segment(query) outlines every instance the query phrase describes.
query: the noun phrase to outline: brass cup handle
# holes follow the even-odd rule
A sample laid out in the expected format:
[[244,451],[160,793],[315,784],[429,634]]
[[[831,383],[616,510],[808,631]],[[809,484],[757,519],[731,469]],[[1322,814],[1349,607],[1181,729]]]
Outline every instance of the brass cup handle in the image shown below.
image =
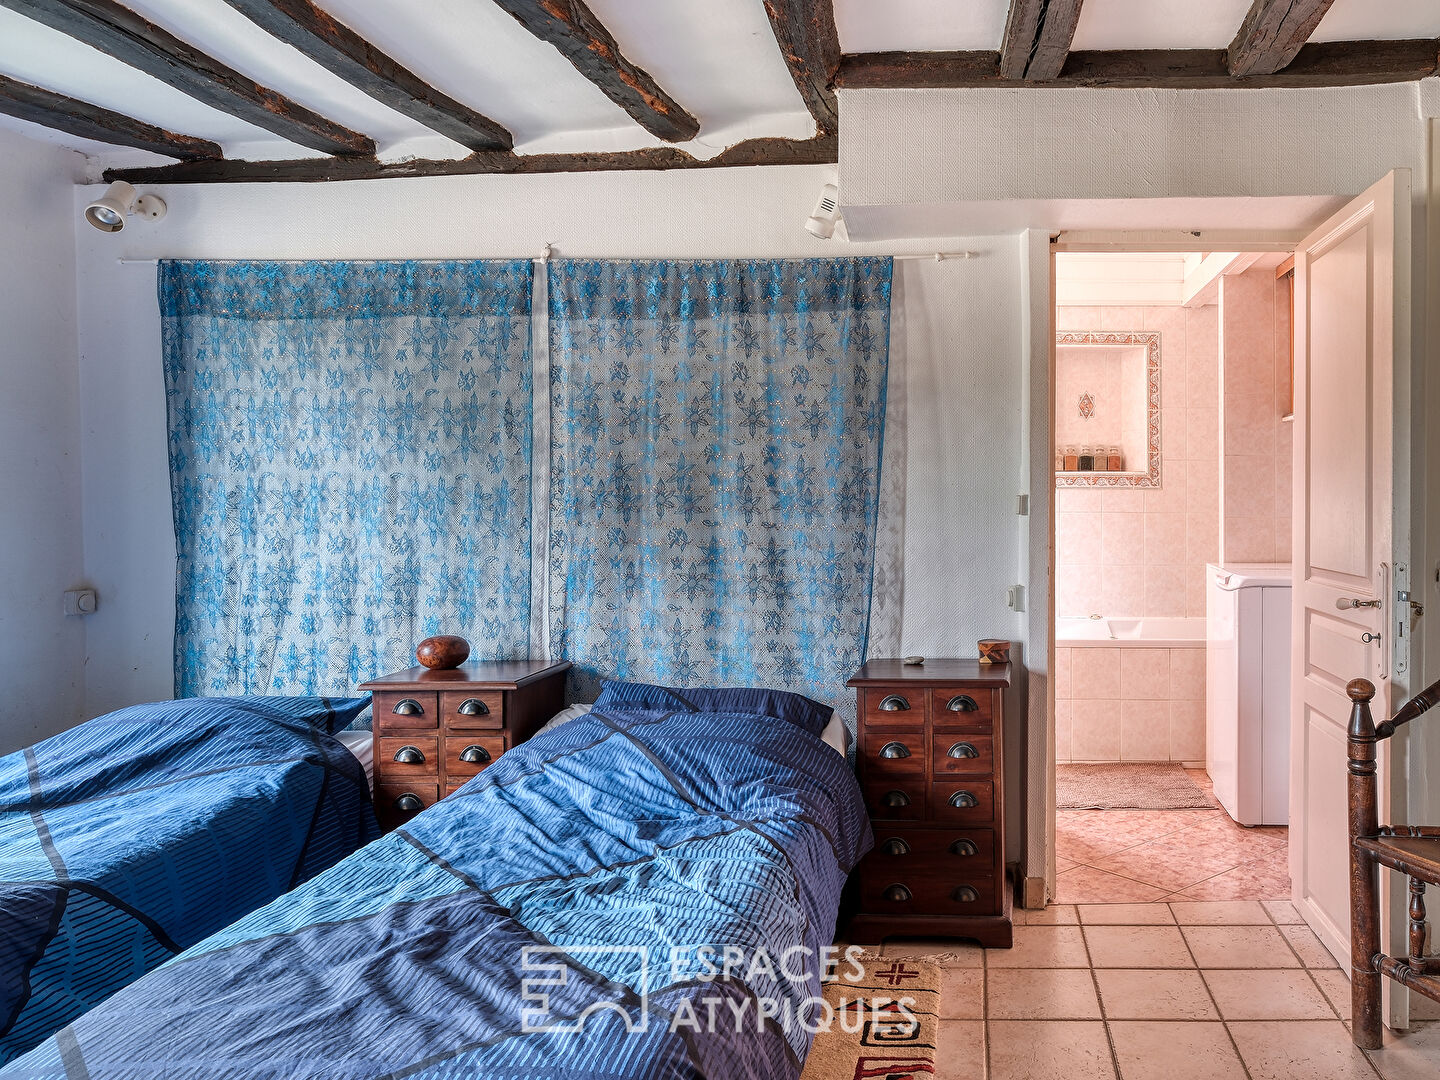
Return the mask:
[[881,846],[881,850],[888,855],[897,856],[902,856],[910,853],[911,847],[907,841],[899,837],[891,837],[884,841]]
[[886,888],[882,894],[885,900],[892,902],[898,903],[909,902],[912,898],[912,892],[904,885],[899,883],[895,883]]
[[414,716],[423,715],[424,711],[423,706],[415,699],[403,699],[396,703],[392,709],[392,713],[396,715],[407,716]]
[[882,800],[884,807],[893,808],[900,808],[909,806],[911,801],[909,797],[904,791],[896,790],[887,791]]
[[472,716],[487,715],[490,711],[485,701],[475,698],[470,698],[463,701],[457,709],[457,714],[465,716]]
[[978,805],[977,799],[970,791],[960,790],[953,793],[949,798],[949,803],[952,807],[959,808],[972,808]]
[[393,756],[393,762],[411,765],[423,764],[426,760],[424,754],[418,747],[411,745],[405,745],[398,749]]
[[975,856],[978,852],[978,847],[974,842],[966,838],[960,838],[953,842],[949,848],[950,853],[959,856],[966,857]]
[[485,747],[473,744],[465,747],[458,756],[462,762],[473,764],[481,764],[491,762],[491,755]]
[[952,891],[952,899],[961,903],[971,903],[976,902],[979,898],[978,891],[972,887],[967,885],[963,885],[956,888]]
[[951,745],[947,751],[947,757],[955,759],[970,758],[968,759],[978,758],[979,753],[975,746],[968,742],[958,742]]
[[396,810],[407,812],[417,812],[423,809],[423,803],[419,796],[411,792],[406,792],[397,797],[394,801],[393,805]]
[[907,699],[900,695],[896,694],[891,694],[882,699],[878,707],[880,711],[908,711],[911,707]]
[[946,706],[947,711],[954,712],[973,712],[978,711],[979,706],[972,696],[962,694],[951,697]]
[[911,757],[911,752],[905,744],[897,741],[893,741],[884,745],[879,752],[879,756],[884,759],[901,759]]

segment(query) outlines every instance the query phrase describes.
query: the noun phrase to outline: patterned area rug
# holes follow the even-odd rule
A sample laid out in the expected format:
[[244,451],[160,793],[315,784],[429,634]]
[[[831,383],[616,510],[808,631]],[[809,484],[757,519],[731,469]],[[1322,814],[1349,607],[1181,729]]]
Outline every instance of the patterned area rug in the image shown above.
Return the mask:
[[934,1077],[942,969],[929,958],[884,957],[863,953],[853,965],[841,954],[824,991],[829,1023],[817,1033],[800,1080],[920,1080]]
[[1127,763],[1123,764],[1061,764],[1056,767],[1057,810],[1093,809],[1131,809],[1154,810],[1181,809],[1212,809],[1218,805],[1190,777],[1179,763]]

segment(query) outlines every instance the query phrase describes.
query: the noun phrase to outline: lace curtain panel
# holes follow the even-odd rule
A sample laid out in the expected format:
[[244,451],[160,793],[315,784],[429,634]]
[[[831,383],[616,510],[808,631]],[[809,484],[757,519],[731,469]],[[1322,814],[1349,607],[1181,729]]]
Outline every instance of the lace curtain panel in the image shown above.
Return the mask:
[[531,263],[525,262],[161,262],[158,276],[178,559],[175,655],[177,696],[259,693],[345,694],[358,683],[411,662],[416,642],[434,632],[462,633],[487,659],[528,656],[531,609]]
[[866,656],[885,421],[892,263],[888,257],[855,259],[718,262],[559,261],[549,267],[551,455],[548,613],[551,653],[576,663],[576,697],[591,701],[601,677],[696,685],[772,686],[805,693],[853,717],[853,697],[843,686]]

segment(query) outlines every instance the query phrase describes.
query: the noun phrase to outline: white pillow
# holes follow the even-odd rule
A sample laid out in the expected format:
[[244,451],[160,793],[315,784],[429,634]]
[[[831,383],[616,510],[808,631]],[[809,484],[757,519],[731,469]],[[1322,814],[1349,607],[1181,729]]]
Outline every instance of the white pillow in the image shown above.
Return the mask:
[[590,704],[575,704],[564,709],[553,717],[541,728],[540,732],[548,731],[564,723],[588,714],[594,707]]

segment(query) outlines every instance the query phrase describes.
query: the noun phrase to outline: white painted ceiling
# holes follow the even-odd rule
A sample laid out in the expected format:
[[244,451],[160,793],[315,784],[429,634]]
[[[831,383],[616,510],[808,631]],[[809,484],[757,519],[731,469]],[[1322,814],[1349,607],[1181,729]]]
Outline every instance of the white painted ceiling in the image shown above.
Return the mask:
[[[518,153],[612,151],[663,145],[577,72],[556,49],[536,39],[490,0],[318,0],[320,6],[442,91],[512,130]],[[766,136],[808,138],[815,130],[774,39],[761,0],[589,0],[589,6],[614,35],[627,55],[702,122],[698,138],[680,147],[707,158],[743,139]],[[269,36],[221,0],[124,0],[144,16],[256,81],[376,141],[381,159],[464,157],[465,149],[363,94],[289,46]],[[166,84],[8,9],[0,9],[0,73],[182,133],[213,140],[232,158],[283,159],[317,154],[194,100]],[[994,50],[1000,46],[1009,0],[834,0],[837,26],[843,50]],[[1224,48],[1235,35],[1251,0],[1086,0],[1073,42],[1076,49]],[[1337,0],[1313,37],[1317,40],[1440,36],[1440,0]],[[93,143],[0,115],[0,126],[81,150],[99,167],[164,161],[152,154]]]

